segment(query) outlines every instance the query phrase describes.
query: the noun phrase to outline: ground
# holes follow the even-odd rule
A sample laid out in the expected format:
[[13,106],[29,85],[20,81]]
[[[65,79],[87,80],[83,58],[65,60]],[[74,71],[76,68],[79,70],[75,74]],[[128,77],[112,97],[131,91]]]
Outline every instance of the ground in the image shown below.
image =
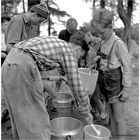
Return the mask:
[[[132,87],[130,92],[130,96],[128,102],[126,102],[125,107],[125,113],[127,124],[128,134],[129,134],[131,139],[136,140],[134,139],[138,139],[139,129],[139,64],[138,59],[134,59],[133,64],[133,82]],[[134,138],[131,138],[132,137]]]
[[[134,59],[133,62],[133,82],[132,87],[130,93],[130,97],[128,101],[126,102],[125,106],[125,110],[127,125],[128,133],[129,135],[128,140],[130,139],[131,140],[138,140],[139,128],[139,85],[138,87],[139,83],[139,64],[138,59]],[[7,139],[12,139],[11,136],[11,135],[10,131],[5,131],[4,133],[3,129],[4,131],[3,127],[1,132],[2,134],[2,140]]]

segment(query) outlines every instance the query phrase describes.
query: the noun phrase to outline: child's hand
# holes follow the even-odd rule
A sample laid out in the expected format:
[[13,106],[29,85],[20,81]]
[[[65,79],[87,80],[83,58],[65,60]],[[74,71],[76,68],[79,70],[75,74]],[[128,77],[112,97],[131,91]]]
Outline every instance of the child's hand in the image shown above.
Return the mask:
[[97,62],[101,57],[98,55],[92,60],[95,62]]
[[127,99],[128,101],[129,95],[128,90],[124,89],[123,89],[117,97],[118,97],[120,101],[125,102]]

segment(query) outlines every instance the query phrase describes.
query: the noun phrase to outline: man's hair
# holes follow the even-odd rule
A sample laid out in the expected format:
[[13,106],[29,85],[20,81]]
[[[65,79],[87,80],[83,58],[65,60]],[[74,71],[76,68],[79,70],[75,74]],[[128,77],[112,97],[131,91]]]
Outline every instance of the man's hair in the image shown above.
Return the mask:
[[11,19],[9,16],[3,15],[1,17],[1,23],[5,23],[3,22],[8,21],[8,23]]
[[91,21],[91,25],[93,28],[97,26],[102,26],[100,27],[106,28],[110,27],[111,29],[112,25],[113,17],[113,12],[109,11],[108,9],[102,8],[104,9],[100,9],[96,10],[93,16]]

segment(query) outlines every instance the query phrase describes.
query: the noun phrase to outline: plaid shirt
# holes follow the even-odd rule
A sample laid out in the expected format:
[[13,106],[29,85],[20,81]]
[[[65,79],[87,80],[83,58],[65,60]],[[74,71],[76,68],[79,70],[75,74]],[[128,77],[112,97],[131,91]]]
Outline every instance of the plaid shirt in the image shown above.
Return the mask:
[[61,67],[65,74],[68,80],[68,82],[74,96],[76,103],[80,110],[83,114],[89,113],[89,100],[88,95],[84,92],[81,80],[80,81],[80,76],[78,72],[77,62],[74,56],[73,50],[70,45],[64,41],[54,37],[46,36],[40,36],[42,37],[37,37],[30,39],[26,41],[21,42],[15,45],[16,48],[19,48],[24,49],[24,50],[29,52],[34,57],[37,62],[38,67],[42,70],[46,70],[48,66],[49,67]]

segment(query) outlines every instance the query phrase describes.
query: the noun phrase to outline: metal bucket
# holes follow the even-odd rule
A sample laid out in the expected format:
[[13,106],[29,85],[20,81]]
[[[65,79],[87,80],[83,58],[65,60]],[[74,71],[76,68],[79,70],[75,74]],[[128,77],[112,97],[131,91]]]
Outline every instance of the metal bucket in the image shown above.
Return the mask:
[[50,119],[53,119],[59,117],[71,117],[72,106],[72,102],[73,98],[72,100],[72,95],[68,93],[62,92],[58,92],[59,96],[59,98],[50,98],[48,101],[48,110],[50,117]]
[[111,135],[111,133],[109,129],[103,126],[99,125],[95,125],[96,128],[101,130],[101,136],[97,136],[96,132],[94,130],[91,126],[92,125],[86,125],[84,128],[84,134],[85,140],[109,140],[109,138]]
[[51,120],[51,140],[82,140],[83,138],[83,130],[81,121],[78,120],[70,117],[61,117]]
[[80,68],[78,69],[80,74],[80,75],[83,85],[83,86],[85,89],[86,90],[87,90],[89,95],[93,94],[97,81],[98,77],[98,71],[93,69],[87,68]]

